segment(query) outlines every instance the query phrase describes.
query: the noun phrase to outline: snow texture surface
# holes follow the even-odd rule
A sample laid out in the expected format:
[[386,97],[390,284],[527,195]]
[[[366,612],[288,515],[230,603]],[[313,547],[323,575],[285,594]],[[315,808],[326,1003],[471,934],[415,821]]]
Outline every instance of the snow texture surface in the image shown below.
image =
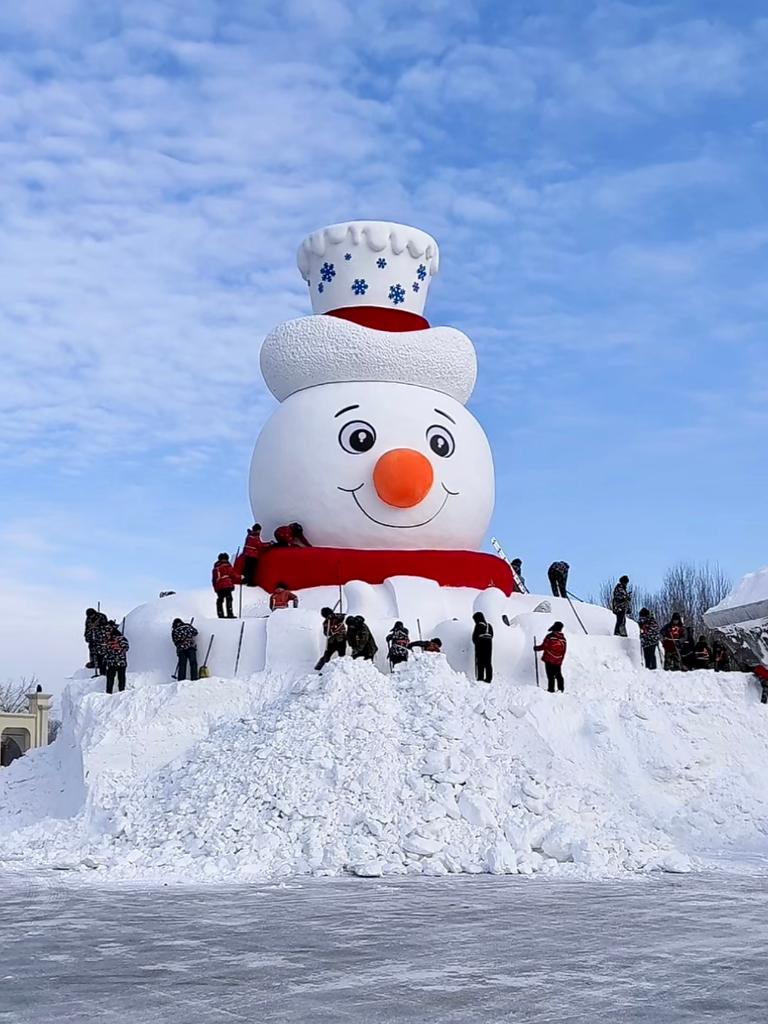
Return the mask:
[[386,382],[415,385],[447,395],[464,405],[473,392],[477,374],[477,361],[473,344],[465,334],[453,327],[439,326],[416,331],[394,332],[375,330],[334,316],[316,315],[282,322],[265,338],[260,354],[261,372],[272,394],[280,401],[299,391],[325,384],[343,382]]
[[528,674],[480,685],[450,668],[442,656],[423,655],[390,676],[361,662],[336,661],[321,676],[266,672],[241,680],[215,678],[197,683],[159,683],[154,675],[132,675],[128,692],[108,698],[91,679],[73,683],[67,698],[62,735],[53,747],[27,755],[0,775],[0,866],[68,869],[94,880],[231,882],[346,873],[365,877],[491,873],[596,878],[659,870],[682,872],[725,855],[768,853],[768,799],[764,769],[768,756],[768,721],[750,678],[736,674],[646,672],[635,668],[620,640],[574,636],[566,666],[567,692],[553,696],[533,686],[532,657]]

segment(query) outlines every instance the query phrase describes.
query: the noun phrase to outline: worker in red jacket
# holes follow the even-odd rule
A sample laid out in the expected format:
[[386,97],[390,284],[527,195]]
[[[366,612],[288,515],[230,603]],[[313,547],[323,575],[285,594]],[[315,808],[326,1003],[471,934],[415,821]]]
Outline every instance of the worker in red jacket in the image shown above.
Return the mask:
[[276,588],[270,597],[270,611],[273,611],[287,608],[291,603],[295,609],[298,607],[298,599],[296,595],[287,588],[286,584],[281,582],[277,584]]
[[276,544],[281,547],[310,547],[312,546],[305,536],[301,524],[294,522],[277,528],[274,535]]
[[754,665],[751,670],[761,684],[761,703],[768,704],[768,668],[762,664]]
[[273,542],[264,541],[261,536],[262,526],[256,522],[252,527],[248,529],[243,549],[243,581],[246,586],[255,586],[257,568],[259,560],[263,552],[274,546]]
[[240,577],[230,562],[228,554],[224,552],[219,554],[212,571],[212,585],[217,595],[216,609],[218,617],[234,618],[233,607],[233,595],[234,589],[241,581]]
[[550,628],[542,644],[534,646],[534,650],[543,652],[542,659],[544,663],[548,684],[548,692],[552,693],[556,692],[556,685],[559,692],[564,692],[564,681],[562,673],[562,665],[567,649],[567,642],[563,634],[563,623],[557,620]]

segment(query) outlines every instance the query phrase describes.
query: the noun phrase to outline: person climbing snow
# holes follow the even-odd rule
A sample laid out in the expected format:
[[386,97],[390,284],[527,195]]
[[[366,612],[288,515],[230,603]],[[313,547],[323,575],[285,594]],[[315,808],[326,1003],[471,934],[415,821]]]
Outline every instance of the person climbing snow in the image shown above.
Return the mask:
[[650,670],[655,670],[657,666],[657,649],[660,638],[660,630],[657,621],[648,608],[644,608],[639,611],[638,622],[640,633],[640,641],[645,667]]
[[476,680],[488,683],[492,682],[493,674],[492,658],[494,633],[492,625],[488,623],[483,613],[476,611],[473,615],[474,627],[472,637],[475,653],[475,662]]
[[281,582],[277,584],[275,589],[271,595],[269,603],[270,611],[273,611],[287,608],[292,604],[294,608],[298,608],[298,598],[295,593],[289,590],[285,583]]
[[410,650],[420,649],[426,653],[435,654],[442,654],[442,640],[436,637],[426,641],[422,640],[410,642],[408,646]]
[[616,618],[614,632],[614,636],[627,637],[626,619],[631,607],[631,593],[628,589],[629,577],[624,574],[614,588],[612,596],[612,610]]
[[221,552],[214,564],[212,572],[212,586],[217,595],[216,608],[218,618],[234,618],[232,598],[235,587],[240,583],[240,578],[229,560],[229,555],[225,552]]
[[189,668],[189,679],[195,682],[198,678],[197,647],[196,639],[199,631],[190,623],[186,623],[178,617],[173,620],[171,632],[171,637],[177,652],[177,680],[186,680],[187,668]]
[[127,653],[130,644],[115,622],[111,620],[107,623],[107,632],[104,657],[106,670],[106,693],[112,695],[116,678],[118,685],[118,692],[124,692],[126,685]]
[[280,547],[310,547],[312,546],[304,534],[303,527],[298,523],[294,522],[277,528],[274,533],[275,539],[275,543]]
[[373,661],[378,647],[369,627],[361,615],[351,617],[354,621],[353,626],[349,627],[350,619],[347,619],[348,629],[348,637],[353,659],[361,659]]
[[256,576],[259,560],[263,552],[274,546],[273,542],[264,541],[261,536],[262,526],[256,523],[248,529],[243,549],[243,582],[247,587],[256,586]]
[[552,591],[553,596],[567,598],[567,583],[569,571],[569,563],[562,561],[555,561],[550,566],[548,570],[548,577]]
[[567,642],[562,631],[563,623],[557,620],[549,629],[547,635],[542,643],[534,646],[534,651],[543,652],[542,658],[545,668],[548,684],[548,692],[552,693],[556,692],[556,687],[559,692],[564,692],[564,680],[562,672],[562,666],[567,648]]
[[326,645],[324,653],[315,666],[315,671],[321,671],[330,661],[335,653],[339,658],[346,656],[347,640],[347,627],[343,613],[335,613],[331,608],[325,607],[320,610],[323,621],[323,634],[326,639]]
[[668,623],[661,629],[662,644],[664,652],[664,671],[684,671],[681,650],[686,638],[686,632],[680,613],[675,612]]
[[392,669],[397,665],[402,664],[407,662],[409,657],[409,631],[399,619],[394,624],[392,629],[386,638],[388,649],[388,660]]

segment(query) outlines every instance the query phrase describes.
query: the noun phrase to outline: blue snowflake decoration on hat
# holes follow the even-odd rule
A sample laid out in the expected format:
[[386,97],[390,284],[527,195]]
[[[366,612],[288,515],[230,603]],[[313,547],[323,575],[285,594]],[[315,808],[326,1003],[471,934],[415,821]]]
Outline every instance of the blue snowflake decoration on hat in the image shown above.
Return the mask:
[[330,283],[335,276],[336,272],[333,263],[325,262],[321,268],[321,276],[324,281]]
[[412,287],[413,292],[417,292],[420,290],[420,286],[419,282],[413,282]]
[[396,305],[402,303],[405,297],[405,290],[398,282],[398,284],[391,286],[389,290],[389,299]]
[[318,292],[321,293],[324,291],[324,286],[322,282],[318,282]]
[[385,258],[381,257],[376,261],[376,264],[379,269],[383,269],[387,266],[387,262]]
[[417,275],[420,281],[424,281],[426,277],[427,273],[425,265],[420,264],[417,270]]
[[365,279],[355,279],[351,287],[352,290],[355,295],[364,295],[368,288],[368,285]]
[[352,257],[352,253],[345,253],[344,257],[345,261],[351,261]]

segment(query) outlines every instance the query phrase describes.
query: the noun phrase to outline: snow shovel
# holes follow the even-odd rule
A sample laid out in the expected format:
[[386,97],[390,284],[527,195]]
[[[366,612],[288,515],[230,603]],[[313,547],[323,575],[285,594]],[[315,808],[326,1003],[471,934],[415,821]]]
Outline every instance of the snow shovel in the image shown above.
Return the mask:
[[209,678],[210,674],[207,664],[214,639],[213,633],[210,638],[203,664],[198,668],[198,679]]
[[534,656],[535,672],[537,689],[540,685],[539,676],[539,664],[536,650],[535,650],[537,643],[536,637],[534,636]]
[[576,618],[584,632],[584,633],[588,635],[588,631],[578,613],[574,605],[570,595],[568,591],[566,591],[566,598]]
[[237,677],[242,646],[244,629],[245,623],[243,622],[241,626],[237,651],[234,669],[234,677]]

